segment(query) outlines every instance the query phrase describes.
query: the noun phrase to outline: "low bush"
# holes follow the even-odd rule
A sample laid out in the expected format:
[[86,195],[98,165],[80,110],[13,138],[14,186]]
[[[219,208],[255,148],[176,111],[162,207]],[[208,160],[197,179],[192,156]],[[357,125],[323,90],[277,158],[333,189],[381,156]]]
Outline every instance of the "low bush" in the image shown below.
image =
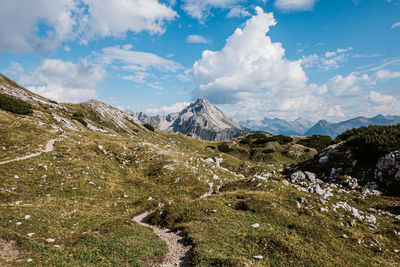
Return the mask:
[[[307,137],[309,138],[299,140],[297,143],[302,145],[305,146],[316,149],[319,153],[320,152],[326,148],[328,146],[332,144],[332,140],[331,137],[327,136],[318,135],[314,135],[310,137]],[[310,151],[306,151],[304,152],[308,152]]]
[[31,104],[27,103],[27,102],[8,95],[2,94],[0,94],[0,108],[7,111],[18,114],[25,115],[31,114],[33,112]]
[[155,129],[152,125],[148,124],[143,124],[143,126],[149,130],[154,132],[155,130]]
[[82,125],[87,126],[87,123],[84,119],[84,114],[81,112],[75,112],[72,117],[72,119],[79,121]]
[[352,129],[345,132],[338,136],[335,140],[335,142],[340,142],[345,141],[346,146],[348,146],[357,154],[359,158],[366,160],[376,160],[378,157],[396,150],[400,150],[400,124],[393,126],[373,126],[363,127],[356,129]]
[[228,143],[226,142],[221,143],[218,147],[218,150],[224,153],[228,153],[232,151],[232,148],[230,148]]

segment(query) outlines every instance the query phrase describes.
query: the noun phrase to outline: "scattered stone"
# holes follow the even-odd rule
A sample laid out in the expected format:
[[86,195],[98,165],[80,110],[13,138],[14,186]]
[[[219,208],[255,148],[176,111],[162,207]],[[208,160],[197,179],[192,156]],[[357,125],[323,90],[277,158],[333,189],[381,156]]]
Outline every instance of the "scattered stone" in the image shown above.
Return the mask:
[[311,172],[305,171],[307,172],[304,172],[307,178],[310,182],[315,183],[316,181],[316,174],[315,174]]
[[19,179],[19,176],[17,175],[14,176],[15,179]]
[[28,233],[27,235],[28,237],[32,237],[35,233]]
[[29,259],[28,257],[27,262],[32,262],[33,261],[30,257]]
[[345,234],[344,234],[340,237],[347,239],[349,237]]
[[284,185],[289,186],[289,182],[286,180],[282,180],[282,182]]
[[148,201],[154,200],[153,199],[150,195],[148,198]]
[[31,219],[30,218],[31,216],[30,215],[26,215],[24,216],[25,220]]
[[17,225],[21,225],[23,223],[21,222],[16,222]]
[[292,183],[296,183],[302,181],[304,181],[306,179],[306,175],[301,171],[297,171],[293,173],[290,178]]
[[329,162],[329,156],[323,156],[319,158],[319,163],[324,164],[328,162]]
[[254,228],[258,228],[260,225],[257,223],[250,225]]
[[54,243],[55,241],[56,240],[52,238],[48,238],[47,237],[46,242],[50,243]]
[[255,259],[260,260],[264,259],[263,258],[263,256],[261,255],[257,255],[252,257]]

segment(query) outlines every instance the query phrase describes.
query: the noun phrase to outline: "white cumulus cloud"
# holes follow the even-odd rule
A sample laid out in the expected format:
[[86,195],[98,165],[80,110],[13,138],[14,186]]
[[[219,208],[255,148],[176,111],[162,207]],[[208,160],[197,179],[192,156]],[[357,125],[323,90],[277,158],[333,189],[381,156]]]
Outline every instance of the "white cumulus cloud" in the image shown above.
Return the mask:
[[164,22],[173,20],[177,17],[177,13],[168,6],[159,2],[158,0],[82,0],[88,8],[88,14],[84,14],[80,24],[83,31],[81,37],[83,41],[97,36],[104,37],[111,36],[120,37],[124,37],[127,31],[138,33],[139,32],[146,31],[152,34],[161,34],[165,32]]
[[240,6],[235,6],[231,8],[229,12],[226,16],[229,18],[235,18],[246,17],[251,16],[250,12],[247,11],[244,7]]
[[224,47],[218,51],[213,51],[205,50],[202,54],[202,58],[194,63],[193,68],[193,77],[196,85],[195,96],[204,96],[216,103],[229,103],[238,102],[247,93],[252,93],[260,91],[278,92],[282,93],[290,91],[297,90],[306,86],[307,78],[303,70],[299,61],[290,61],[284,58],[285,51],[282,47],[281,43],[272,43],[270,37],[266,35],[269,31],[269,26],[274,26],[276,22],[272,13],[264,13],[260,7],[256,7],[257,14],[247,21],[243,29],[237,28],[233,35],[228,38]]
[[[20,53],[28,51],[29,52],[49,49],[53,49],[59,45],[62,41],[73,38],[73,29],[77,22],[72,15],[76,11],[76,2],[73,0],[59,0],[55,1],[49,0],[4,0],[1,2],[0,15],[0,52],[5,51]],[[46,25],[48,28],[44,36],[37,35],[40,25]]]
[[175,19],[178,15],[171,7],[156,0],[34,0],[2,0],[0,11],[0,52],[6,51],[18,53],[27,52],[37,52],[43,50],[51,50],[56,48],[65,41],[79,40],[83,45],[94,38],[115,37],[124,37],[128,31],[136,33],[144,31],[154,34],[162,34],[165,30],[165,23]]
[[20,77],[20,82],[27,85],[27,88],[32,91],[48,98],[63,102],[78,102],[97,97],[96,89],[96,85],[104,79],[106,72],[102,66],[83,61],[79,63],[75,63],[54,59],[45,59],[41,65],[28,76],[24,75]]
[[162,106],[159,108],[155,108],[147,109],[146,112],[153,115],[158,114],[168,114],[181,111],[186,107],[192,103],[189,102],[179,102],[169,106]]

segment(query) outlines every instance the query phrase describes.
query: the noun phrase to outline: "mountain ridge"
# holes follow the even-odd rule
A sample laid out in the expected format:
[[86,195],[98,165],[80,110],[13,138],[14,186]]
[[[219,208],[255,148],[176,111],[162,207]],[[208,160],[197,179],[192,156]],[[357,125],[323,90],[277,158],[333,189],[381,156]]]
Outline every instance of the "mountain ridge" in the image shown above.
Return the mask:
[[173,133],[178,133],[190,135],[196,138],[211,141],[216,141],[229,140],[243,135],[250,132],[250,130],[237,123],[211,103],[206,98],[201,97],[181,111],[165,115],[148,116],[142,112],[133,113],[140,122],[149,124],[162,131]]

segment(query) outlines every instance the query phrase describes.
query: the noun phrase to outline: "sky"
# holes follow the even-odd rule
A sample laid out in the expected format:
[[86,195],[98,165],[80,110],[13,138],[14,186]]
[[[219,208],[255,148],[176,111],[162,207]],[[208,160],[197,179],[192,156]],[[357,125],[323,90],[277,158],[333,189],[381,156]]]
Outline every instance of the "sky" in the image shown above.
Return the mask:
[[179,111],[199,97],[205,97],[236,120],[260,120],[266,117],[293,120],[299,117],[313,121],[324,119],[334,122],[358,116],[400,115],[400,0],[150,0],[3,0],[0,12],[0,72],[15,80],[30,90],[56,101],[77,103],[91,99],[97,99],[120,108],[152,114],[164,114]]

